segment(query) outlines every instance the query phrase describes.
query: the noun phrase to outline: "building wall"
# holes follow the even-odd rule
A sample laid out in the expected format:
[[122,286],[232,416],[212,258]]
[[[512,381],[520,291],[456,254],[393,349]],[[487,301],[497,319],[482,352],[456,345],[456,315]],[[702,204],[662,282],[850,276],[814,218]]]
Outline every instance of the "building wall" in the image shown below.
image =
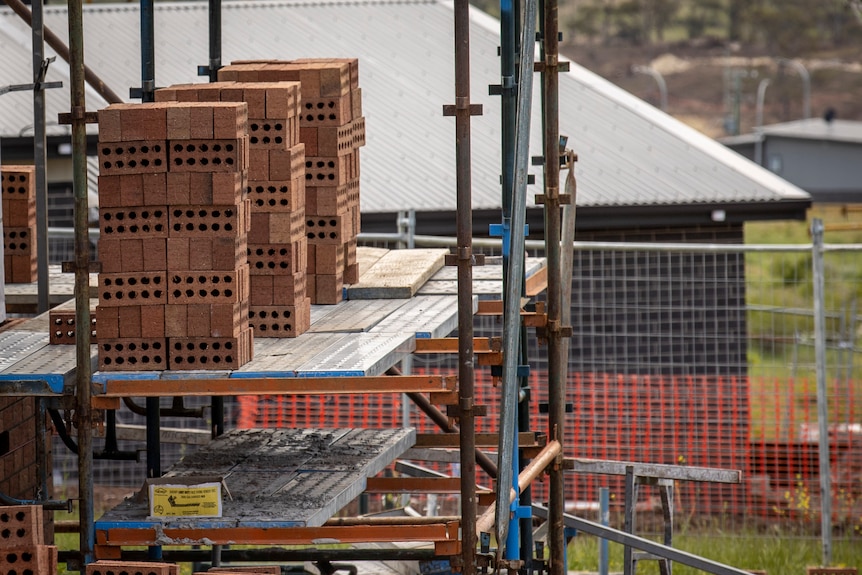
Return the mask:
[[[651,375],[745,375],[747,362],[744,254],[734,254],[579,250],[575,252],[572,285],[572,327],[570,370],[580,373],[605,373]],[[729,224],[703,227],[598,232],[578,234],[577,239],[582,241],[688,243],[743,243],[743,227]]]
[[36,422],[35,399],[31,397],[0,397],[0,492],[17,499],[35,499],[39,487],[38,464],[36,449]]
[[859,160],[862,149],[862,145],[847,143],[812,140],[779,138],[771,136],[766,139],[763,154],[764,166],[778,175],[812,194],[814,201],[844,201],[853,200],[852,196],[848,198],[845,194],[862,193],[862,164]]

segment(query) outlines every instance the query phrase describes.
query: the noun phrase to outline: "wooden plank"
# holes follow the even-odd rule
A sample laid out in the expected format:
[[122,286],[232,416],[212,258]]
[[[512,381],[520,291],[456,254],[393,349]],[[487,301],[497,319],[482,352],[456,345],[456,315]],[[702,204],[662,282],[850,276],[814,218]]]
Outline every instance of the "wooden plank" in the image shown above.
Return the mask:
[[365,272],[373,267],[375,263],[391,250],[384,248],[377,248],[373,247],[359,246],[357,249],[357,262],[359,269],[359,279],[362,280],[362,277]]
[[348,299],[386,299],[409,298],[416,294],[420,287],[435,273],[443,268],[445,256],[448,252],[444,249],[412,249],[410,250],[391,250],[377,261],[372,267],[362,274],[358,283],[347,288]]

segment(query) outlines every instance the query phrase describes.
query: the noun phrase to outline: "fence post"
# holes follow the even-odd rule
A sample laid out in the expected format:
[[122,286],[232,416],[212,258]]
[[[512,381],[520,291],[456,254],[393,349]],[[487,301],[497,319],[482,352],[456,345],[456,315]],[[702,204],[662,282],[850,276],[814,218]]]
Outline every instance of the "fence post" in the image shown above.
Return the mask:
[[832,518],[830,466],[826,377],[826,341],[824,283],[824,227],[821,219],[813,219],[811,228],[812,242],[812,274],[814,305],[815,347],[817,391],[816,390],[819,431],[819,473],[820,479],[822,560],[824,566],[830,565],[832,557]]

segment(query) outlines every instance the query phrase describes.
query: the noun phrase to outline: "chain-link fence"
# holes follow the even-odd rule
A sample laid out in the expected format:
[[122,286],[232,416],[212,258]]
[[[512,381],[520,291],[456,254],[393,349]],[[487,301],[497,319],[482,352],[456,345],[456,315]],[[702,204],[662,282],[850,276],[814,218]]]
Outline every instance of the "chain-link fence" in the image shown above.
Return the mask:
[[[572,285],[572,336],[569,358],[566,456],[733,469],[744,472],[741,485],[678,483],[675,510],[680,518],[726,522],[728,526],[788,525],[812,535],[821,527],[820,438],[827,435],[832,524],[850,534],[862,530],[862,379],[856,375],[862,367],[855,341],[861,324],[856,300],[862,286],[862,246],[791,246],[600,244],[577,244]],[[241,398],[231,422],[240,426],[329,426],[388,427],[401,424],[402,396],[395,394],[370,397],[279,397]],[[613,505],[620,511],[624,494],[622,477],[571,474],[565,488],[573,509],[594,507],[599,487],[610,487]],[[547,399],[546,351],[532,334],[529,340],[529,396],[534,430],[548,431],[542,405]],[[498,397],[489,368],[477,369],[476,403],[487,406],[488,415],[477,421],[478,431],[495,431]],[[457,373],[453,358],[415,356],[413,370]],[[413,408],[409,422],[421,432],[435,431],[428,419]],[[477,325],[477,335],[500,335],[501,324],[486,319]],[[648,509],[659,500],[646,489],[641,506]],[[533,492],[538,501],[545,496],[541,482]],[[478,477],[480,484],[491,485],[488,477]],[[822,425],[818,413],[828,414]],[[814,290],[819,279],[824,289]]]

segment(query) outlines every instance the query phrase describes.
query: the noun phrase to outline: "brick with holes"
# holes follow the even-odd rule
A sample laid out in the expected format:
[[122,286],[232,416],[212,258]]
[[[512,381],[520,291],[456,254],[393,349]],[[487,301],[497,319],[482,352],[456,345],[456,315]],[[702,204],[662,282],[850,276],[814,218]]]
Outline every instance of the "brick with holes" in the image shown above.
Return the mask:
[[111,238],[168,237],[168,210],[166,205],[160,206],[124,206],[113,208],[99,208],[100,237]]
[[[74,345],[76,342],[76,313],[71,310],[55,310],[49,310],[49,343],[53,345]],[[97,343],[96,323],[97,319],[93,309],[91,312],[90,321],[91,325],[90,338],[91,343]]]
[[233,172],[244,171],[247,167],[248,158],[247,145],[247,135],[239,138],[227,139],[217,139],[201,137],[187,140],[172,140],[168,141],[169,151],[169,172]]
[[310,329],[310,312],[311,300],[307,296],[294,306],[249,306],[249,324],[257,337],[289,338],[298,336]]
[[201,337],[173,338],[169,340],[170,356],[169,363],[170,369],[183,370],[204,370],[237,369],[252,359],[253,353],[253,337],[251,328],[242,331],[239,337],[221,338],[205,338]]
[[238,237],[249,232],[250,220],[250,203],[247,199],[236,205],[214,206],[170,206],[168,218],[170,237],[186,237],[203,235],[229,237]]
[[135,273],[100,273],[98,277],[98,285],[99,305],[103,307],[135,306],[146,305],[164,305],[168,300],[168,287],[167,275],[165,271],[151,272],[142,271]]
[[147,140],[145,141],[136,141],[109,143],[99,143],[99,175],[125,174],[134,174],[164,172],[168,170],[167,140]]
[[345,213],[351,208],[359,205],[359,179],[354,179],[345,184],[338,186],[306,186],[306,215],[341,215]]
[[304,174],[290,180],[276,181],[268,180],[248,182],[248,197],[251,201],[252,212],[264,212],[268,213],[278,211],[292,212],[304,209],[306,201],[306,190]]
[[44,544],[44,532],[42,510],[41,506],[29,505],[0,506],[0,547],[7,548],[27,547]]
[[174,564],[159,562],[138,562],[106,560],[100,560],[86,565],[86,575],[172,575],[178,567]]
[[308,266],[309,246],[305,241],[291,243],[279,244],[248,244],[248,259],[251,275],[282,275],[305,272]]
[[35,258],[36,252],[35,246],[36,232],[35,226],[21,227],[14,227],[3,225],[3,251],[4,255],[30,256],[32,254]]
[[0,575],[39,575],[51,573],[50,568],[57,561],[52,557],[57,555],[57,547],[41,544],[35,544],[4,548],[0,554]]
[[352,217],[349,212],[347,214],[336,216],[308,216],[305,218],[306,224],[306,236],[309,243],[326,244],[341,244],[353,237],[352,230],[353,226]]
[[237,303],[248,298],[249,282],[249,267],[247,264],[237,269],[230,271],[174,271],[167,274],[168,291],[167,303],[174,304],[209,303]]

